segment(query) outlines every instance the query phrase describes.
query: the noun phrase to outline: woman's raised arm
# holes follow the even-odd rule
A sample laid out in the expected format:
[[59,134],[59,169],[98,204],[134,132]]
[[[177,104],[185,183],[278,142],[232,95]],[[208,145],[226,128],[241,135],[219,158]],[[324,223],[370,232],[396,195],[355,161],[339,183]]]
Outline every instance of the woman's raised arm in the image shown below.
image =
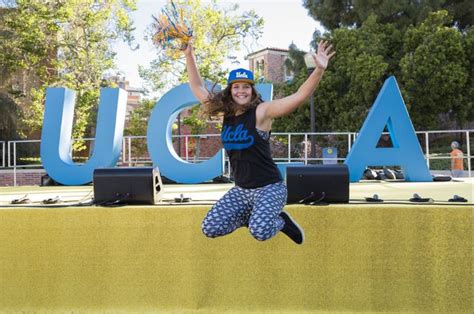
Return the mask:
[[190,42],[183,51],[185,55],[186,59],[186,66],[189,78],[189,83],[192,91],[195,97],[202,103],[208,100],[210,93],[206,88],[197,68],[195,56],[193,50],[192,44]]
[[300,87],[297,92],[286,97],[261,104],[257,110],[257,119],[260,120],[258,124],[264,124],[268,123],[268,120],[287,115],[297,109],[314,91],[319,84],[330,59],[335,53],[332,49],[332,45],[330,45],[326,42],[319,42],[318,45],[317,54],[313,55],[316,65],[315,69],[304,83]]

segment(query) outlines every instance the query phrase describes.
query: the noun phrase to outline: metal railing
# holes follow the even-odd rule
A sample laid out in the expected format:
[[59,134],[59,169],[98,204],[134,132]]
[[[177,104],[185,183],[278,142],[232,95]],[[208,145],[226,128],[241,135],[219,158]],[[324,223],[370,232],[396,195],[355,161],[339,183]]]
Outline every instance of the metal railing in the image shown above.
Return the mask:
[[2,157],[1,162],[1,166],[0,166],[1,168],[5,168],[6,164],[5,162],[6,152],[5,148],[6,146],[6,142],[4,141],[0,141],[0,145],[2,153],[1,155]]
[[[324,162],[328,160],[337,161],[344,161],[346,157],[327,158],[317,157],[311,157],[310,153],[309,138],[318,141],[328,141],[329,136],[333,138],[333,142],[337,142],[336,147],[341,149],[344,153],[350,151],[357,136],[357,133],[351,132],[326,132],[312,133],[296,132],[294,133],[272,133],[273,153],[275,162],[304,162],[305,164],[317,162]],[[416,132],[420,142],[420,146],[424,149],[424,156],[429,168],[433,160],[450,160],[451,158],[447,152],[439,153],[430,153],[430,140],[435,135],[456,133],[457,134],[464,134],[465,138],[461,145],[465,150],[465,154],[463,158],[467,160],[467,173],[470,178],[472,175],[472,167],[471,142],[470,138],[474,130],[437,130],[433,131],[420,131]],[[151,165],[152,161],[147,154],[147,148],[145,154],[136,151],[137,142],[143,141],[142,146],[146,147],[146,136],[125,136],[122,145],[122,152],[121,157],[118,163],[118,166]],[[17,145],[33,144],[38,146],[41,140],[16,140],[7,142],[6,159],[5,156],[5,142],[0,142],[0,147],[3,147],[2,154],[2,164],[5,168],[5,160],[7,160],[8,168],[13,168],[13,183],[15,187],[17,183],[17,168],[42,168],[42,163],[36,163],[30,164],[26,163],[18,164]],[[207,160],[213,156],[197,156],[190,153],[191,139],[198,138],[205,138],[220,137],[220,134],[200,134],[198,135],[173,135],[171,139],[180,141],[184,146],[184,154],[180,155],[182,159],[191,162],[199,162]],[[294,149],[299,144],[303,150],[297,153]],[[226,159],[226,166],[227,174],[230,169],[227,156]],[[94,138],[86,138],[85,141],[90,141],[93,146]],[[39,152],[37,156],[29,156],[34,158],[39,159]],[[277,151],[276,146],[279,146],[280,151]],[[336,137],[343,138],[337,141]],[[425,140],[420,140],[421,136]],[[286,149],[282,148],[286,145]]]
[[446,157],[446,158],[434,156],[430,156],[429,149],[429,135],[432,134],[456,133],[465,133],[466,139],[466,145],[463,147],[466,147],[466,155],[468,167],[468,174],[470,178],[471,176],[471,169],[472,167],[471,162],[471,158],[474,156],[471,156],[470,145],[470,133],[474,131],[474,130],[458,130],[460,131],[452,130],[447,130],[443,131],[433,131],[415,132],[418,134],[424,134],[425,136],[425,154],[427,162],[428,168],[430,168],[430,159],[450,159],[450,157]]

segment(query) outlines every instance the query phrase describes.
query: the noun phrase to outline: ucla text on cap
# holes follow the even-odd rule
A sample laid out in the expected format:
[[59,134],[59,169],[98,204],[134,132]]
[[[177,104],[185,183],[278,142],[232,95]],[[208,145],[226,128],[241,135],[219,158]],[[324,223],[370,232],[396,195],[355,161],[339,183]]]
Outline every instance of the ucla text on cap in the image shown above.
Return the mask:
[[228,81],[228,85],[229,85],[235,82],[247,82],[253,84],[254,84],[254,76],[252,71],[246,69],[240,68],[238,69],[232,70],[229,74]]

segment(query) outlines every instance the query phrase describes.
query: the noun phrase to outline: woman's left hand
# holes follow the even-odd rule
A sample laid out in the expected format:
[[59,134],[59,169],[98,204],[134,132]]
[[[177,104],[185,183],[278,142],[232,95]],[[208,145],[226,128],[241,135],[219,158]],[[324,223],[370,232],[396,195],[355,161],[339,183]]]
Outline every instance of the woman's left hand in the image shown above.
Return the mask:
[[327,68],[329,61],[334,55],[336,52],[332,50],[332,45],[328,46],[328,42],[324,41],[320,41],[318,44],[317,54],[312,55],[315,61],[316,65],[316,66],[324,70]]

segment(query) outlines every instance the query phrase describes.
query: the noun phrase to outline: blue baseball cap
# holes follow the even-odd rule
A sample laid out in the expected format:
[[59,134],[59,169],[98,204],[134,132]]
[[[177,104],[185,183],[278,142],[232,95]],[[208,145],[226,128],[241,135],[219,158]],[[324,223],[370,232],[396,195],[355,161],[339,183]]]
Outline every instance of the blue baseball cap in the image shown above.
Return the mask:
[[241,68],[230,71],[227,83],[229,85],[235,82],[247,82],[253,84],[254,84],[254,76],[252,71],[245,69]]

